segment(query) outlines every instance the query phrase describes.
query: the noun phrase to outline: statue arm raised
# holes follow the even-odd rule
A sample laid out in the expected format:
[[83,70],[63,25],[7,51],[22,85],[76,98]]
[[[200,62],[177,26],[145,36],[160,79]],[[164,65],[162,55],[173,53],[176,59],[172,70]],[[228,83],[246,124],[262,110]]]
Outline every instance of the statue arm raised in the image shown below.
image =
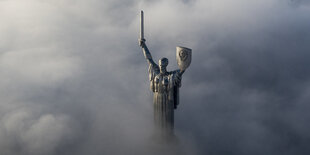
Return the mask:
[[145,39],[140,39],[139,42],[139,44],[142,49],[144,56],[146,59],[149,65],[157,66],[157,65],[153,60],[150,52],[145,43]]

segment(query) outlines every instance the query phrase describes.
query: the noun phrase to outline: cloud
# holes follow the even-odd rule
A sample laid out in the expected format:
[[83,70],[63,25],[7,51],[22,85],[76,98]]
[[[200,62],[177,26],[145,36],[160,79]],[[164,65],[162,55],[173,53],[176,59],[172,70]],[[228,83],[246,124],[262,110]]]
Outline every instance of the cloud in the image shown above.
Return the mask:
[[[307,146],[309,142],[308,124],[309,76],[308,70],[309,44],[309,6],[307,1],[285,1],[273,0],[251,1],[242,0],[234,1],[197,0],[179,1],[140,1],[136,0],[126,1],[48,1],[30,0],[26,2],[12,0],[8,1],[0,1],[1,23],[0,28],[0,98],[0,154],[7,154],[174,154],[306,154],[310,152]],[[176,125],[175,130],[178,140],[177,145],[158,145],[152,134],[152,95],[148,87],[147,65],[137,44],[139,25],[139,12],[142,8],[145,12],[145,33],[148,46],[156,62],[161,57],[169,58],[169,70],[177,68],[175,57],[175,47],[180,45],[194,49],[192,64],[184,74],[181,92],[181,103],[175,114]]]

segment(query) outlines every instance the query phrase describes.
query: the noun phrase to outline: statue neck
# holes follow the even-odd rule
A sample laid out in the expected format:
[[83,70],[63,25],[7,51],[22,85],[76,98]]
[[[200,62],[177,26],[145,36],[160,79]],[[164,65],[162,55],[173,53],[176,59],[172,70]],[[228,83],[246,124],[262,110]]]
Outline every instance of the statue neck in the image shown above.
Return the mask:
[[161,75],[168,75],[168,72],[166,71],[164,72],[160,72]]
[[160,69],[160,73],[162,74],[166,74],[167,72],[167,70],[165,69]]

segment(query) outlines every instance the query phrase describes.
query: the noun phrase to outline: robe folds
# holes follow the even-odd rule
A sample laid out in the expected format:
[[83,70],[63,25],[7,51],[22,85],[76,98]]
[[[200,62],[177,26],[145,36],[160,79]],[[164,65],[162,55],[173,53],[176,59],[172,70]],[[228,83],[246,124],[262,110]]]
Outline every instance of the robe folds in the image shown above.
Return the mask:
[[161,131],[164,131],[165,133],[169,133],[173,132],[174,122],[174,109],[176,109],[178,104],[179,104],[179,88],[181,85],[181,81],[177,80],[177,76],[181,77],[180,72],[179,70],[164,73],[160,73],[158,65],[154,65],[150,64],[149,67],[149,72],[150,88],[153,93],[153,97],[154,115],[155,126]]

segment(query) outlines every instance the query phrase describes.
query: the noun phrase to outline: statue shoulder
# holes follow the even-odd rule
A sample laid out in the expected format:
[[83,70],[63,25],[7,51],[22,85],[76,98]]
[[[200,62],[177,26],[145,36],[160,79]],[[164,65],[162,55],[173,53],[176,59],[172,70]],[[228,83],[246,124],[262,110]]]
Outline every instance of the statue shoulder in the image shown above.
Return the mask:
[[149,70],[151,70],[156,74],[157,74],[161,71],[160,70],[158,65],[154,63],[150,63],[149,68]]
[[169,74],[174,74],[172,75],[179,74],[180,74],[180,69],[175,70],[171,71],[170,70]]
[[180,70],[178,69],[173,71],[172,71],[169,73],[170,75],[174,86],[181,87],[181,83],[182,75]]
[[149,67],[148,71],[149,73],[149,80],[152,81],[157,74],[159,74],[160,71],[158,65],[154,64],[156,65],[150,64]]

